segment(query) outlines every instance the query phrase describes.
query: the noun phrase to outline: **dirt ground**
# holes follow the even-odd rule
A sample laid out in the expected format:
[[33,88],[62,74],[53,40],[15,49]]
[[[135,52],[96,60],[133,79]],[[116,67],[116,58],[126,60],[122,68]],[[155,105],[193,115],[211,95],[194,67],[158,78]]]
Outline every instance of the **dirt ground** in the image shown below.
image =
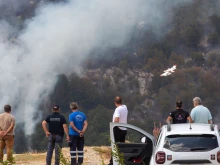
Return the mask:
[[[108,164],[109,162],[110,156],[111,150],[110,152],[110,147],[106,146],[99,146],[87,147],[88,146],[84,147],[84,161],[83,165],[99,165]],[[44,165],[46,164],[45,160],[46,156],[46,153],[26,153],[22,154],[14,154],[15,162],[16,160],[16,165]],[[70,160],[70,157],[69,148],[63,148],[62,151],[63,154],[66,159]],[[53,159],[54,161],[54,157],[53,155]]]

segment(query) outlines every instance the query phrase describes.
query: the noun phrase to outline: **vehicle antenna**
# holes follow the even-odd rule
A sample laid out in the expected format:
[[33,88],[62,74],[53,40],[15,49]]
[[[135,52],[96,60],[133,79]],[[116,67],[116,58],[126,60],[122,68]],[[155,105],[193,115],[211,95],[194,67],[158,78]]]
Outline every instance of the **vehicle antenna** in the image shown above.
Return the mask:
[[[189,120],[190,125],[190,129],[192,129],[191,124],[191,122]],[[188,114],[191,114],[191,110],[189,110],[190,113]]]

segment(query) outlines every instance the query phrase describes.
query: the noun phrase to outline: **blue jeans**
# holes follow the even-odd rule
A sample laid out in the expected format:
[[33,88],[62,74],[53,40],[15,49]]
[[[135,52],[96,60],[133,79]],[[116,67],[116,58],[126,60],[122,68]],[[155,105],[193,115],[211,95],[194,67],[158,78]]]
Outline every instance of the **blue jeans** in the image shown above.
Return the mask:
[[46,160],[47,165],[51,165],[51,161],[53,153],[54,147],[55,149],[55,165],[59,165],[60,163],[59,157],[60,153],[59,155],[61,149],[62,149],[63,136],[59,135],[49,135],[48,140],[48,146]]
[[[84,137],[74,136],[70,135],[70,140],[71,142],[69,144],[70,149],[71,161],[71,165],[81,164],[83,163],[84,151],[83,153],[84,143]],[[78,162],[76,158],[78,157]]]

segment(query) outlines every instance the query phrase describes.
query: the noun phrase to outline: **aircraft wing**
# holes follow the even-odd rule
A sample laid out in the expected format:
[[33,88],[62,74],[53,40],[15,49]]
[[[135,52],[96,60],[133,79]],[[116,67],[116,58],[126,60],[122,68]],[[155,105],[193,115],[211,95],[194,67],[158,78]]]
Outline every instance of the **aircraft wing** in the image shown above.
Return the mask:
[[160,75],[161,76],[167,76],[171,74],[171,72],[166,72]]
[[174,72],[175,72],[176,68],[177,65],[172,66],[174,67],[168,68],[168,69],[163,71],[164,73],[159,76],[167,76]]
[[164,72],[170,72],[171,69],[169,67],[168,69],[163,71]]

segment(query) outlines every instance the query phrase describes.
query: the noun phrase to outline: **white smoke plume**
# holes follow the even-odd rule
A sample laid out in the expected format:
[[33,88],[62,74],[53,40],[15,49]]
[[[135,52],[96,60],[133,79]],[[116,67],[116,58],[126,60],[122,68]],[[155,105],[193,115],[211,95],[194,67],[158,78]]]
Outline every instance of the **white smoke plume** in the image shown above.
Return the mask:
[[89,55],[92,50],[102,50],[113,47],[119,47],[126,43],[132,35],[132,33],[140,21],[144,21],[146,26],[154,27],[156,32],[160,32],[164,30],[160,28],[168,21],[172,18],[172,7],[190,2],[189,0],[166,4],[166,0],[157,1],[153,0],[113,0],[109,1],[97,0],[76,0],[65,3],[51,3],[40,6],[36,12],[36,16],[30,19],[25,22],[25,28],[17,36],[16,41],[12,41],[8,39],[16,28],[12,26],[5,21],[0,21],[0,54],[1,58],[0,63],[0,97],[1,95],[0,106],[2,107],[6,104],[12,105],[13,109],[13,113],[16,117],[18,122],[25,122],[25,133],[28,135],[32,134],[36,123],[42,120],[41,115],[38,110],[38,106],[42,101],[53,89],[56,82],[56,75],[63,73],[79,72],[79,65],[83,59]]

